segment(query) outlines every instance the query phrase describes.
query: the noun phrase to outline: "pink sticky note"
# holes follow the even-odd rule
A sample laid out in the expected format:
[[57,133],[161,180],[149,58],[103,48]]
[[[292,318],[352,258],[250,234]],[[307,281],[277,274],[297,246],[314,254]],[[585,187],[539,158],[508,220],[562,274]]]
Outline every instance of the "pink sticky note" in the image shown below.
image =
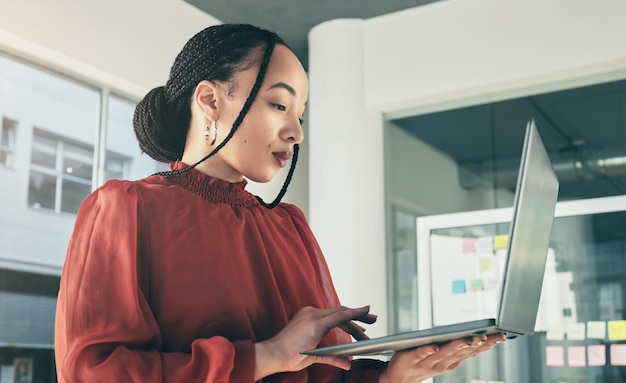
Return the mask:
[[466,254],[469,253],[475,253],[476,251],[476,239],[474,238],[464,238],[462,244],[462,253]]
[[564,348],[561,346],[546,346],[546,366],[564,366]]
[[626,366],[626,344],[611,344],[610,347],[610,359],[611,365],[618,366]]
[[583,367],[586,365],[585,352],[586,351],[584,346],[569,346],[568,349],[568,365],[571,367]]
[[587,348],[587,357],[589,366],[606,366],[606,345],[589,345]]

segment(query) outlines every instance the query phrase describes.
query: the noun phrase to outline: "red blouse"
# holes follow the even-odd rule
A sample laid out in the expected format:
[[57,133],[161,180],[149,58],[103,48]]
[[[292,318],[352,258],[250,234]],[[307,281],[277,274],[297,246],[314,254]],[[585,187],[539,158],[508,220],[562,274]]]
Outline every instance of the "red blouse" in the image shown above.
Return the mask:
[[[305,306],[324,308],[339,305],[324,258],[302,212],[295,206],[283,202],[274,209],[266,209],[245,188],[246,182],[233,184],[192,171],[174,176],[153,176],[137,181],[110,181],[86,199],[79,210],[63,269],[56,316],[55,349],[59,382],[253,382],[255,365],[254,343],[270,338],[279,332],[299,309]],[[327,365],[314,365],[300,372],[278,374],[265,378],[265,382],[377,382],[382,362],[361,360],[348,372]],[[339,330],[332,330],[320,344],[325,345],[348,342],[350,338]]]

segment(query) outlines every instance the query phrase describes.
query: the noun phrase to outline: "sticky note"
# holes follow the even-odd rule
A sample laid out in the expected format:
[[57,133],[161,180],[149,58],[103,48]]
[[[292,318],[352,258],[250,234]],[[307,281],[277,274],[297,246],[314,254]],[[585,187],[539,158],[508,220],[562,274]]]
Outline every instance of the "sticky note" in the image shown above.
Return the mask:
[[626,320],[618,320],[614,321],[608,321],[607,325],[608,329],[608,336],[609,340],[626,340]]
[[586,335],[585,330],[586,328],[585,323],[570,323],[572,324],[568,324],[566,329],[567,333],[567,339],[570,340],[584,340]]
[[483,289],[483,283],[482,279],[472,279],[470,282],[470,284],[469,289],[472,291],[479,291]]
[[462,242],[462,252],[463,254],[474,253],[476,252],[476,239],[474,238],[464,238]]
[[567,348],[568,356],[568,365],[571,367],[583,367],[586,365],[586,361],[585,357],[586,351],[584,346],[571,346]]
[[495,290],[499,287],[496,279],[494,278],[483,278],[483,289],[486,290]]
[[606,339],[606,322],[602,321],[588,321],[587,324],[587,338],[592,339]]
[[492,257],[481,257],[479,260],[479,264],[480,272],[483,273],[488,272],[493,270],[493,261],[494,261]]
[[489,236],[487,237],[480,237],[476,239],[476,252],[478,253],[487,254],[492,254],[493,252],[493,237]]
[[465,281],[463,280],[453,280],[452,283],[452,293],[455,294],[461,294],[466,292],[466,288]]
[[587,348],[587,357],[589,366],[606,366],[606,345],[589,345]]
[[495,250],[504,249],[507,247],[508,239],[508,235],[498,235],[494,237],[493,244],[493,249]]
[[556,341],[560,341],[564,340],[565,334],[565,330],[563,325],[555,325],[548,328],[546,334],[546,339],[549,340]]
[[561,346],[546,346],[546,366],[564,366],[564,348]]
[[611,365],[616,366],[626,366],[626,344],[611,344],[610,347],[610,359]]

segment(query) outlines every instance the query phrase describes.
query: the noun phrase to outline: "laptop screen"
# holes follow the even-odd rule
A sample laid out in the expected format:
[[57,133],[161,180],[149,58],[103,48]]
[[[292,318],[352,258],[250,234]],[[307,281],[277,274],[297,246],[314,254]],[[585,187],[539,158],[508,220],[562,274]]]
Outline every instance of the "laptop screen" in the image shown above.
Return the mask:
[[544,273],[559,185],[551,163],[534,121],[531,119],[527,125],[523,151],[516,190],[512,221],[507,248],[507,261],[499,305],[498,327],[519,334],[533,334],[541,292]]

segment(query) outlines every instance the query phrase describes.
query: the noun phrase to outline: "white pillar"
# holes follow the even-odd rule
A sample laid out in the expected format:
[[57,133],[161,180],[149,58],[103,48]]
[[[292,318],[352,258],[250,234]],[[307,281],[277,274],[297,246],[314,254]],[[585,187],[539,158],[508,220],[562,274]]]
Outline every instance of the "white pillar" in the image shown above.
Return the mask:
[[364,93],[364,21],[359,19],[342,19],[323,23],[312,29],[309,35],[309,68],[310,72],[309,121],[308,137],[309,143],[309,214],[311,226],[323,250],[331,271],[336,289],[343,304],[349,306],[371,305],[371,311],[379,316],[378,323],[368,328],[368,335],[373,336],[387,334],[387,296],[386,287],[383,155],[383,120],[381,114],[366,107]]

